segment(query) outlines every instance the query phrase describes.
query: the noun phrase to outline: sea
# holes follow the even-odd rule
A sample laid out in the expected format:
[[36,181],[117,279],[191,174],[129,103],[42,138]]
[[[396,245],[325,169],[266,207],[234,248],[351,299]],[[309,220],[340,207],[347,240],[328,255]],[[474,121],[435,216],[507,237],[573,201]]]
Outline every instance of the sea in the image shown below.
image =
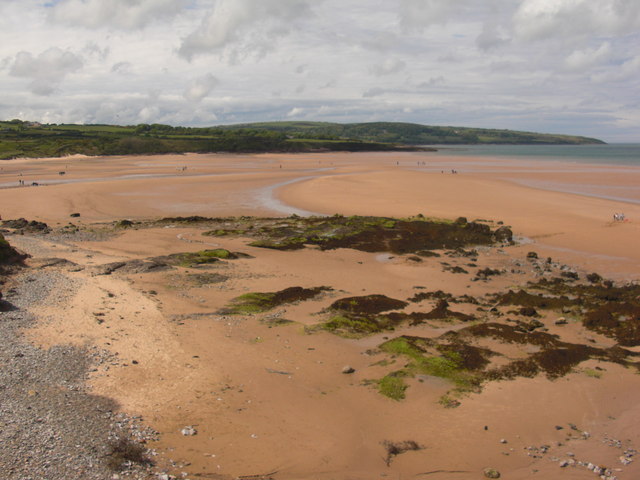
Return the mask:
[[613,144],[579,145],[447,145],[433,146],[442,154],[463,156],[486,157],[496,158],[500,157],[527,160],[542,160],[592,164],[640,166],[640,143],[615,143]]
[[[559,173],[556,180],[528,178],[515,176],[509,180],[523,185],[540,189],[569,193],[618,201],[640,205],[640,185],[627,181],[617,183],[615,179],[601,178],[590,183],[581,183],[562,174],[584,172],[596,173],[601,171],[602,166],[616,167],[618,174],[627,175],[627,180],[638,176],[640,164],[640,143],[619,143],[617,144],[577,145],[445,145],[437,146],[438,152],[431,153],[431,158],[435,160],[440,154],[444,161],[449,155],[462,158],[466,156],[479,159],[477,166],[486,172],[488,167],[498,174],[505,176],[505,161],[512,164],[522,161],[522,166],[518,168],[519,172],[541,173],[545,171],[540,162],[549,162],[548,173]],[[467,164],[463,167],[469,171],[473,171],[475,166]],[[561,162],[563,166],[551,165],[552,162]],[[451,164],[448,168],[457,167]]]

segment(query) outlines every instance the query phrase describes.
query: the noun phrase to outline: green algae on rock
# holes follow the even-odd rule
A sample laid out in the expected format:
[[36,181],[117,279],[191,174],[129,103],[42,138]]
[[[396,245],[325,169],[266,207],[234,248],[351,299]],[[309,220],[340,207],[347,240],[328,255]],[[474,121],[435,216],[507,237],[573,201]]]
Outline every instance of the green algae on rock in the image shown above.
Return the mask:
[[351,337],[360,337],[387,330],[393,330],[400,321],[396,321],[380,313],[392,310],[403,309],[409,304],[404,301],[395,299],[382,295],[375,294],[371,295],[341,298],[332,303],[327,310],[332,316],[320,328],[342,336]]
[[219,311],[220,314],[227,315],[234,315],[253,314],[265,312],[282,305],[289,304],[311,299],[325,292],[333,290],[329,287],[322,286],[313,288],[291,287],[275,292],[254,292],[245,294],[235,298],[231,302],[231,304]]
[[335,215],[330,217],[305,217],[293,216],[285,218],[254,218],[249,229],[243,216],[240,220],[228,219],[207,219],[213,229],[204,234],[214,236],[224,236],[240,234],[254,239],[252,246],[282,250],[294,250],[304,248],[305,245],[318,245],[323,251],[339,248],[349,248],[369,252],[388,252],[398,254],[423,252],[435,249],[452,249],[472,245],[490,245],[497,241],[509,243],[512,237],[506,238],[503,231],[497,237],[488,225],[472,222],[464,224],[430,220],[423,217],[414,217],[406,219],[399,219],[384,217]]
[[221,248],[216,249],[208,249],[195,252],[187,252],[171,254],[166,256],[153,258],[155,259],[152,260],[164,262],[170,265],[186,267],[191,267],[215,263],[221,260],[230,260],[242,258],[250,258],[249,255],[238,252],[234,252]]

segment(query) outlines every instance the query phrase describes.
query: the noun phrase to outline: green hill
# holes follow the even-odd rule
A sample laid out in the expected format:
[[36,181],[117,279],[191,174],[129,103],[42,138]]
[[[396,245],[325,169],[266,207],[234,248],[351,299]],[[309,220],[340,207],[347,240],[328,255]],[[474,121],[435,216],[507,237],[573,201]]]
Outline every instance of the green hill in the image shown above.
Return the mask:
[[487,129],[460,127],[429,126],[411,123],[391,122],[381,122],[345,124],[318,122],[265,122],[226,126],[222,128],[246,128],[284,133],[294,136],[310,136],[329,139],[349,138],[373,142],[380,142],[410,145],[473,144],[601,144],[606,143],[598,139],[578,136],[547,134],[509,130]]
[[242,153],[277,152],[288,153],[334,151],[398,151],[425,150],[424,145],[493,143],[508,144],[576,144],[605,143],[596,139],[562,135],[552,135],[504,130],[477,129],[458,127],[436,127],[407,123],[392,123],[388,122],[345,124],[314,122],[276,122],[207,127],[177,127],[159,124],[143,124],[131,126],[102,125],[46,124],[16,120],[0,122],[0,159],[23,157],[55,157],[73,154],[100,155],[157,154],[192,152],[201,153],[221,152]]

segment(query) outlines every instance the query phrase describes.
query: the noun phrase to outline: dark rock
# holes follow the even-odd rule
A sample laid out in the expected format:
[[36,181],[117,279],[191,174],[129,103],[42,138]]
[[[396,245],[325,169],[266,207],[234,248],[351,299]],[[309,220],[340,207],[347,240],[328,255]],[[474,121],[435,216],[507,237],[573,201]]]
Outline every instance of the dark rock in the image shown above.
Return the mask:
[[600,283],[603,279],[600,275],[594,272],[586,275],[586,279],[591,283]]
[[531,332],[537,329],[544,327],[544,323],[538,320],[533,319],[528,321],[517,321],[516,323],[517,327],[516,328],[521,331],[527,332]]
[[57,258],[44,258],[34,259],[29,262],[32,267],[41,269],[45,268],[56,267],[70,269],[74,269],[79,266],[75,262],[62,258]]
[[134,224],[135,223],[129,220],[124,219],[116,222],[115,225],[116,228],[129,228],[133,226]]
[[80,213],[73,213],[69,215],[71,216],[69,217],[73,217],[75,218],[80,217]]
[[43,222],[35,221],[29,221],[23,218],[12,220],[6,220],[2,222],[2,226],[13,229],[21,233],[49,233],[51,230],[47,224]]
[[414,253],[422,257],[439,257],[441,256],[439,253],[427,250],[419,250]]
[[129,274],[134,273],[147,273],[159,271],[163,271],[171,269],[172,267],[163,262],[154,259],[148,260],[136,260],[138,259],[125,262],[114,262],[94,267],[93,272],[94,275],[109,275],[116,271]]
[[495,230],[493,236],[497,242],[509,243],[513,243],[513,233],[510,227],[502,226]]
[[573,271],[564,271],[560,273],[561,277],[571,280],[578,280],[579,278],[579,274]]
[[538,315],[538,313],[535,308],[526,306],[519,309],[519,313],[524,316],[533,317]]
[[391,310],[403,309],[409,304],[404,301],[395,299],[382,295],[367,295],[369,296],[349,297],[336,300],[330,307],[331,310],[335,310],[347,312],[366,314],[375,314]]
[[476,278],[484,280],[488,279],[488,277],[503,274],[500,270],[488,268],[483,268],[485,269],[481,269],[476,272]]

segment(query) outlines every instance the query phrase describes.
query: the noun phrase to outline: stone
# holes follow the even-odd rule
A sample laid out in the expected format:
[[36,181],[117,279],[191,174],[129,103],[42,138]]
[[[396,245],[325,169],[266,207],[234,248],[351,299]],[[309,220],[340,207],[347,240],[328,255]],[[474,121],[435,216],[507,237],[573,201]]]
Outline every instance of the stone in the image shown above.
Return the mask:
[[346,365],[348,366],[343,367],[342,372],[344,374],[351,374],[355,372],[356,371],[353,367]]
[[555,325],[566,325],[568,323],[565,317],[560,317],[555,321]]
[[511,243],[513,240],[513,233],[511,229],[505,226],[500,226],[493,234],[496,241],[501,242]]
[[493,468],[485,468],[484,471],[484,476],[487,478],[496,479],[501,477],[501,475],[499,471]]
[[181,431],[182,435],[187,436],[193,436],[197,434],[197,430],[192,426],[185,426]]

